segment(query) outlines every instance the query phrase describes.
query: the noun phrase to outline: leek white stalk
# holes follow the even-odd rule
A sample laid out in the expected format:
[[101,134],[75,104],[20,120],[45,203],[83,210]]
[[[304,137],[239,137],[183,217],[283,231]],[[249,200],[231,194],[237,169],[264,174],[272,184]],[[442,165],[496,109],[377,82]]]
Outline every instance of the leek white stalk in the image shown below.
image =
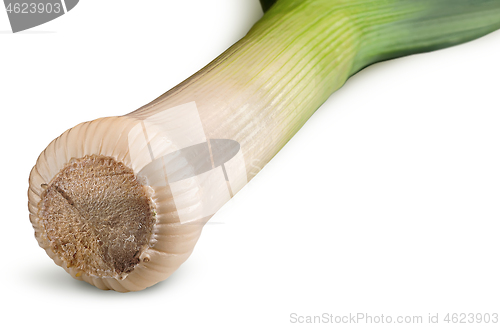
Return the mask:
[[263,8],[271,8],[245,37],[196,74],[147,105],[125,116],[104,118],[80,124],[62,134],[43,151],[31,173],[28,193],[30,217],[39,244],[54,261],[74,277],[101,288],[124,292],[141,290],[165,279],[185,261],[192,251],[204,225],[220,207],[245,185],[294,135],[321,104],[351,76],[366,66],[382,60],[442,48],[474,39],[500,28],[500,1],[486,0],[385,0],[381,1],[313,0],[279,0],[272,5],[266,0]]

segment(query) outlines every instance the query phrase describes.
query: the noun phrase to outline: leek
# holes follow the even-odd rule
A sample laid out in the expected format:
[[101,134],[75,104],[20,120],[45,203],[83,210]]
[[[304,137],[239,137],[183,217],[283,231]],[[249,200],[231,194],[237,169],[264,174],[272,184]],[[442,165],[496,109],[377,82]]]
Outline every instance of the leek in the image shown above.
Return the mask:
[[500,0],[281,0],[275,1],[261,0],[265,14],[242,39],[197,73],[144,107],[124,116],[103,118],[80,124],[62,134],[43,151],[31,173],[28,193],[30,217],[39,244],[53,260],[75,278],[104,289],[111,289],[122,292],[141,290],[165,279],[189,257],[204,225],[220,207],[239,191],[291,138],[330,95],[342,86],[351,75],[374,63],[411,54],[440,49],[475,39],[500,28]]

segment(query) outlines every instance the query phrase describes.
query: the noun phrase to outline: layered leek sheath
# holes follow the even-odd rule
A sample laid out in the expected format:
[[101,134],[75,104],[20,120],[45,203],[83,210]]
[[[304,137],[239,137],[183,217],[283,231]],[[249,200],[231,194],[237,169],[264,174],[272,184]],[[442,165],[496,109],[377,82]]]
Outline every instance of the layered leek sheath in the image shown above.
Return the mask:
[[119,117],[103,118],[81,124],[65,132],[43,151],[31,173],[28,193],[30,217],[39,244],[54,261],[74,277],[101,288],[123,292],[141,290],[165,279],[183,263],[191,253],[204,225],[220,207],[239,191],[291,138],[330,95],[342,86],[351,75],[376,62],[411,54],[439,49],[472,40],[500,28],[500,0],[289,0],[263,1],[266,12],[245,37],[200,71],[160,97],[132,113]]

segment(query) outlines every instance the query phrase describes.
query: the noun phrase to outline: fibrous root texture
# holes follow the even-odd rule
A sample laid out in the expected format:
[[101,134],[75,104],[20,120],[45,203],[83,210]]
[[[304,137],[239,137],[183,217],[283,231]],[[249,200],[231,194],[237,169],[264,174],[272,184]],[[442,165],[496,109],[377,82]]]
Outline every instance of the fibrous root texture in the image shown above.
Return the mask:
[[140,255],[148,247],[155,221],[155,213],[152,200],[144,186],[138,182],[132,170],[113,158],[94,155],[72,160],[56,175],[48,185],[42,185],[45,189],[39,204],[39,216],[53,252],[61,258],[68,267],[74,267],[91,275],[102,277],[112,277],[119,278],[131,272],[140,261]]

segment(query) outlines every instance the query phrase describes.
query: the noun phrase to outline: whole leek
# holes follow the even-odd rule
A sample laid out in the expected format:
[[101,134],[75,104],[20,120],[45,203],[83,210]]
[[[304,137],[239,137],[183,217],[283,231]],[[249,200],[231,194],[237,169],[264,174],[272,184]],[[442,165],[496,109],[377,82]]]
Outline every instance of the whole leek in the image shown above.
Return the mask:
[[264,16],[242,39],[197,73],[152,102],[126,116],[103,118],[80,124],[62,134],[43,151],[31,173],[28,193],[30,217],[39,244],[54,261],[74,277],[104,289],[112,289],[123,292],[141,290],[165,279],[183,263],[191,253],[204,225],[220,207],[239,191],[259,171],[251,162],[267,163],[290,139],[327,98],[344,84],[348,78],[363,68],[376,62],[411,54],[439,49],[472,40],[500,28],[500,0],[289,0],[263,1]]

